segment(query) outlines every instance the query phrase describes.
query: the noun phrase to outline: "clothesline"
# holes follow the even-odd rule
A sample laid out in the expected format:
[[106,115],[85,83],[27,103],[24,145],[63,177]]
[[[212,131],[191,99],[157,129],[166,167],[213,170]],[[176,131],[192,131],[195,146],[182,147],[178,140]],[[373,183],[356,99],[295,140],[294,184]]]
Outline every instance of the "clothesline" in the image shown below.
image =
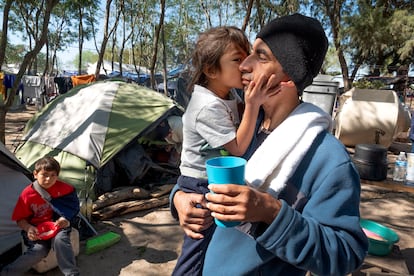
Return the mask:
[[[96,80],[94,75],[66,76],[38,76],[24,75],[16,93],[18,101],[14,100],[16,105],[33,104],[39,105],[39,109],[44,103],[44,99],[45,97],[47,102],[52,99],[61,94],[64,94],[75,86],[82,84],[90,83]],[[3,101],[6,100],[7,96],[14,83],[16,76],[15,74],[8,74],[0,71],[0,91]]]

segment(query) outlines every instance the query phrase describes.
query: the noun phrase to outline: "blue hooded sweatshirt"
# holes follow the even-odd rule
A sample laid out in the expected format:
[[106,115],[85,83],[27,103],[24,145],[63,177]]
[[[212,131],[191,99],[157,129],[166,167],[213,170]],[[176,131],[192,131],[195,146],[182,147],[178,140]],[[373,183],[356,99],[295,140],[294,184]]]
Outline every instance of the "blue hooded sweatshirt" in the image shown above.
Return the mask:
[[273,222],[269,225],[262,223],[252,224],[234,228],[223,228],[217,227],[207,250],[204,264],[203,275],[305,275],[307,271],[320,276],[325,275],[345,275],[357,269],[362,263],[367,253],[368,241],[359,224],[360,182],[359,175],[344,146],[334,136],[327,132],[322,132],[318,136],[284,189],[279,195],[282,205],[281,210]]

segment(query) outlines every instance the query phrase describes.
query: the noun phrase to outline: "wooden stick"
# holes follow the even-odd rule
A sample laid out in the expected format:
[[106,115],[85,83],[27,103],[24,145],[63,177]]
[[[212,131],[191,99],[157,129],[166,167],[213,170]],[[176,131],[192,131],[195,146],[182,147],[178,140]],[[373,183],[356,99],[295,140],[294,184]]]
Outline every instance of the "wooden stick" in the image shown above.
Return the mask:
[[174,186],[176,184],[165,184],[167,185],[158,186],[153,190],[151,190],[150,195],[151,197],[155,198],[160,197],[168,193],[169,194]]
[[153,198],[145,200],[137,200],[125,202],[118,203],[104,208],[96,211],[92,213],[92,216],[101,220],[108,219],[113,217],[122,215],[133,212],[138,211],[146,210],[165,205],[169,203],[169,194],[157,198]]
[[100,196],[97,200],[93,202],[92,209],[94,211],[98,210],[105,207],[121,202],[131,199],[147,199],[151,197],[150,193],[146,190],[141,188],[135,187],[129,187],[116,191],[112,192],[108,192]]

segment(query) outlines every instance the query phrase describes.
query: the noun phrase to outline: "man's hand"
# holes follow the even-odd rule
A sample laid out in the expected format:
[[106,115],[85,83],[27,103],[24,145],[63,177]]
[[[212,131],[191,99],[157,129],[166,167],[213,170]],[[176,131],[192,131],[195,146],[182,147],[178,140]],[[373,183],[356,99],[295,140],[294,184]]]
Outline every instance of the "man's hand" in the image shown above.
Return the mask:
[[200,232],[206,229],[211,226],[214,222],[209,210],[205,209],[206,202],[205,201],[204,195],[200,194],[192,193],[186,193],[181,191],[177,191],[174,196],[174,205],[177,211],[179,219],[180,225],[183,229],[186,235],[194,239],[202,239],[204,236]]
[[278,214],[281,207],[280,201],[274,198],[268,193],[258,191],[248,186],[232,184],[211,184],[208,188],[214,192],[206,194],[206,198],[208,201],[207,208],[212,212],[211,215],[216,218],[223,221],[234,221],[257,222],[264,222],[268,224],[271,224]]

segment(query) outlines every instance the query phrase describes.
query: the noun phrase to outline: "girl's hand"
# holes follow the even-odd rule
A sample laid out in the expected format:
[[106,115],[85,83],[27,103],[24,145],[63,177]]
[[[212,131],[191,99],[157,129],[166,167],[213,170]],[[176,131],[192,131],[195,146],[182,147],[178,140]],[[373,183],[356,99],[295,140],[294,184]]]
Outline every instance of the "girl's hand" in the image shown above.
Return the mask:
[[280,81],[274,73],[269,77],[265,75],[260,75],[256,81],[251,81],[249,85],[245,91],[245,104],[255,104],[260,106],[264,103],[271,97],[275,95],[280,92],[281,88]]

